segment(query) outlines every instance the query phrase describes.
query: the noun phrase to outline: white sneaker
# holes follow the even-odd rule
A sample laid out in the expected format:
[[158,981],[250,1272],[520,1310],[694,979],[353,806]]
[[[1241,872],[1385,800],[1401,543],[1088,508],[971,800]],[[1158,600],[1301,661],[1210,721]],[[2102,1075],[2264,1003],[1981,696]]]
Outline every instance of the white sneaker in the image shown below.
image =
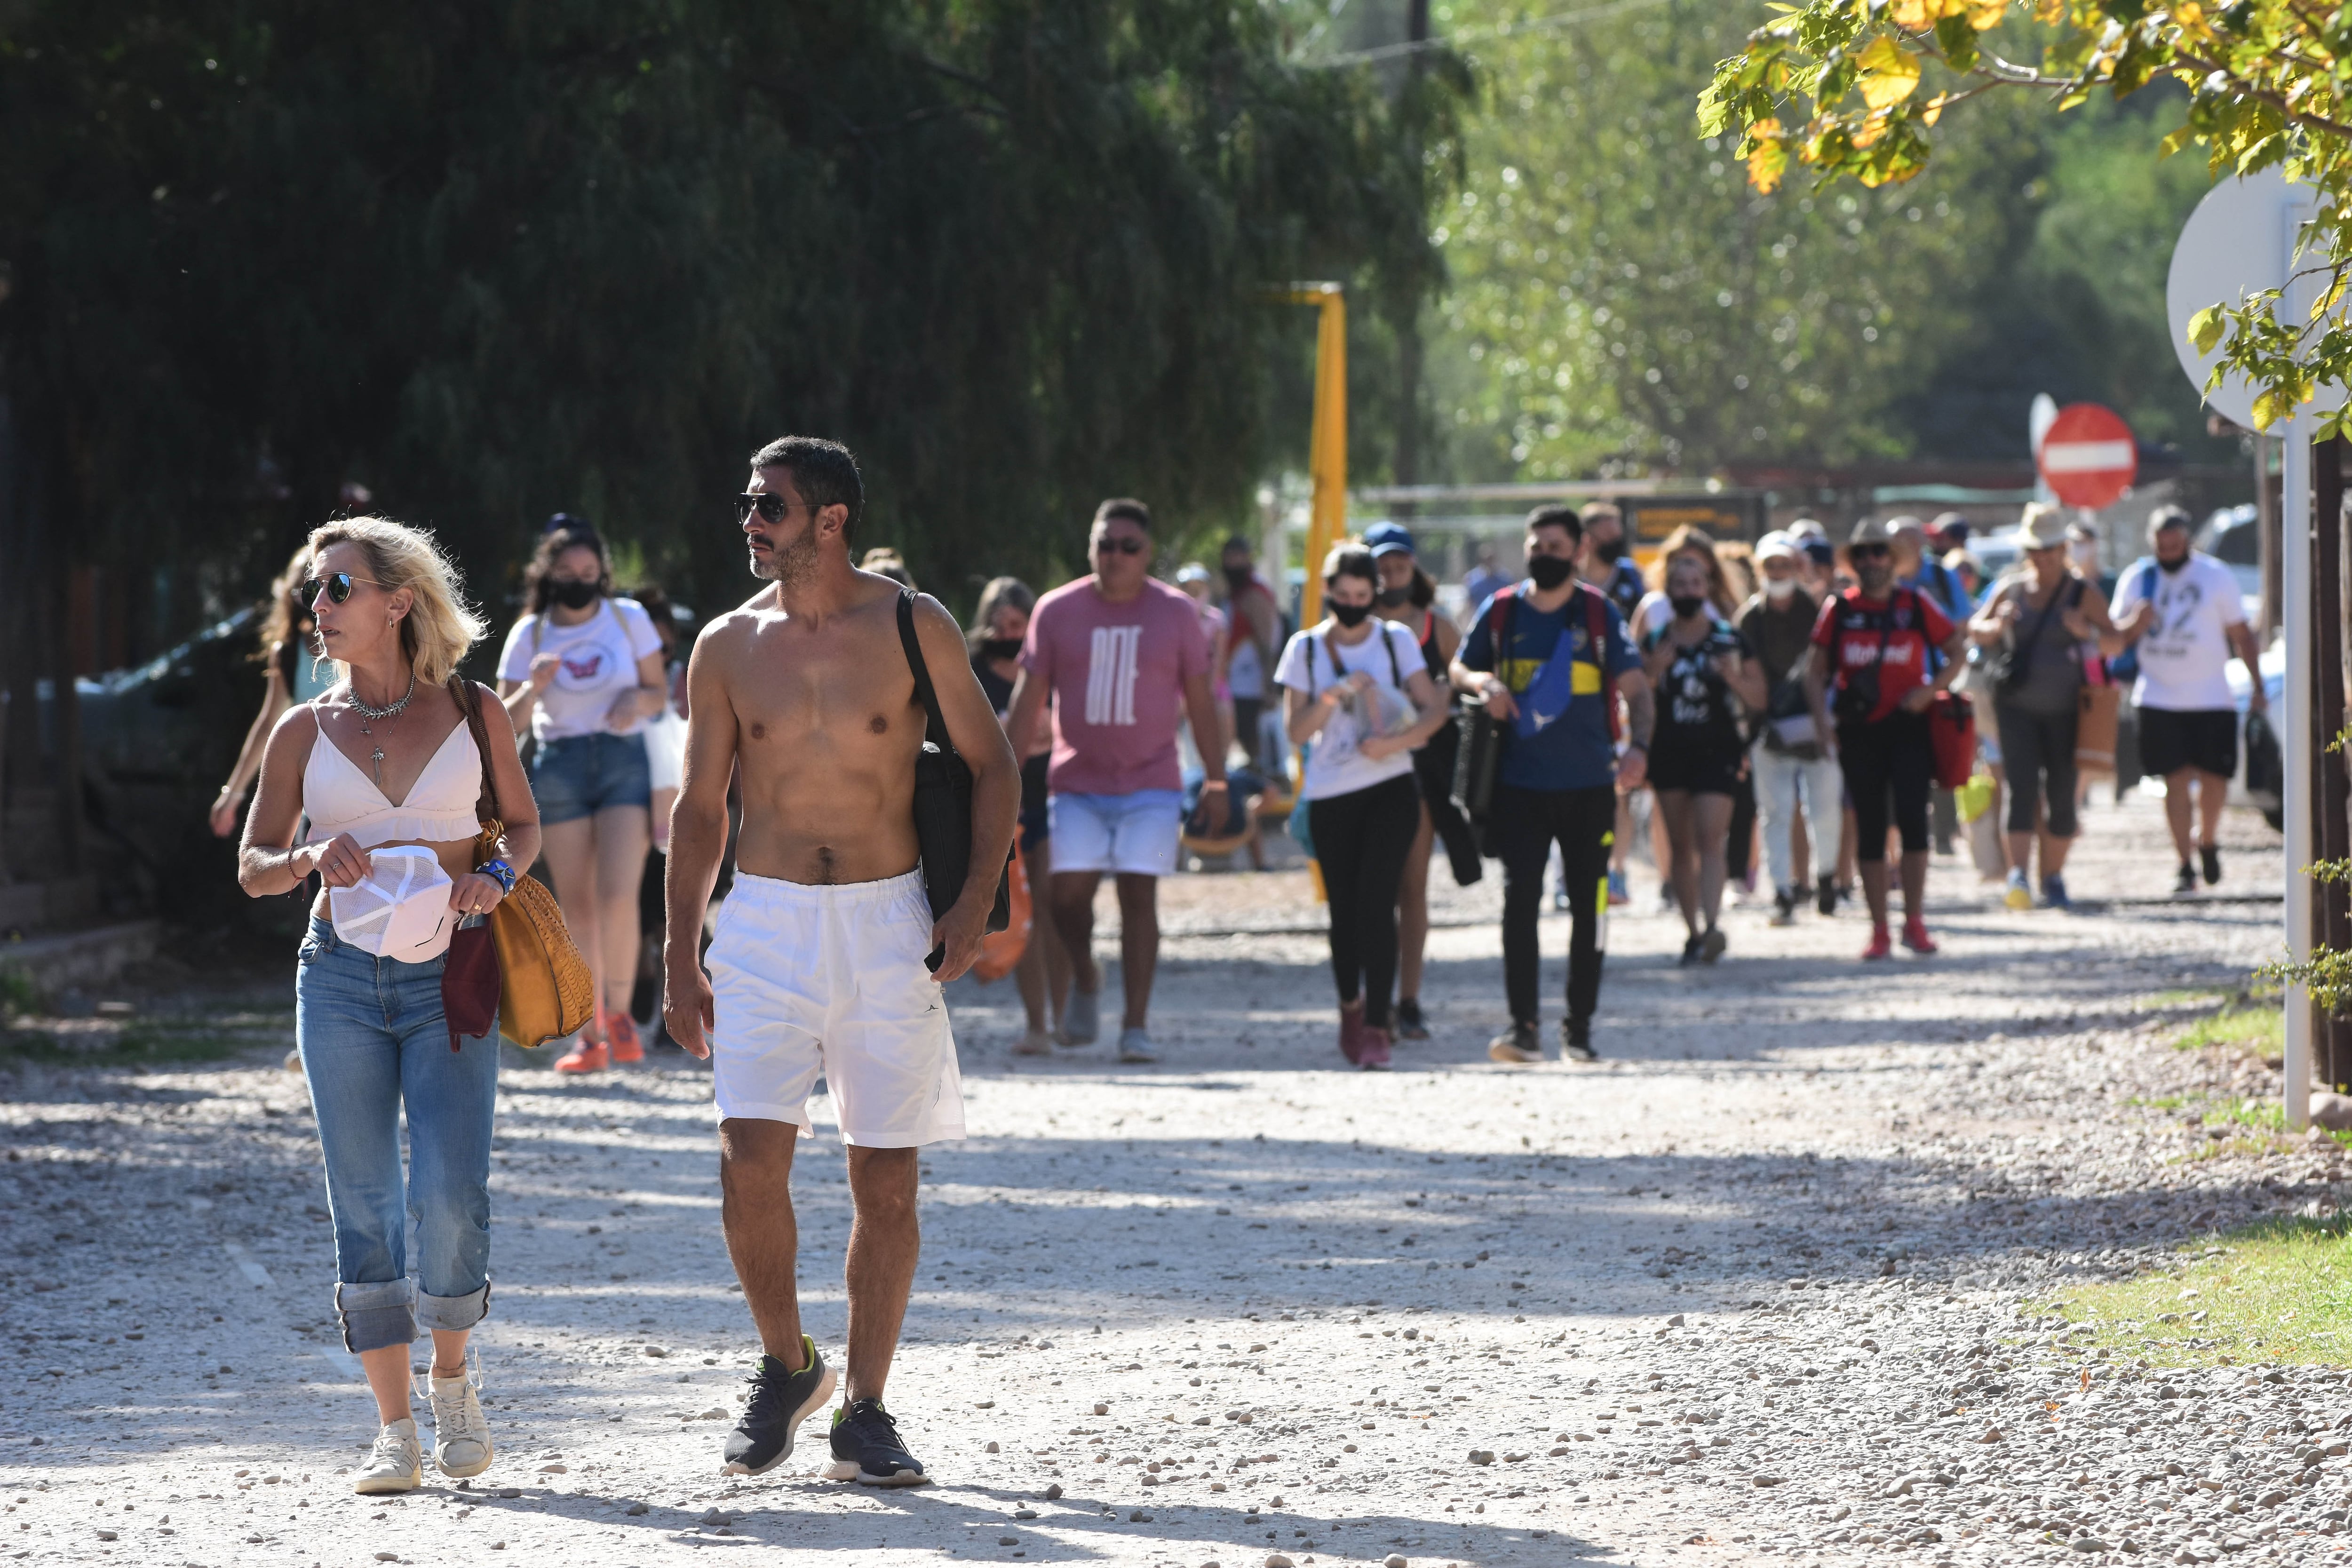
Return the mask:
[[416,1489],[422,1481],[422,1457],[415,1422],[412,1417],[382,1426],[369,1456],[353,1481],[353,1490],[362,1496],[404,1493]]
[[1052,1055],[1053,1036],[1044,1028],[1032,1028],[1025,1031],[1021,1038],[1012,1048],[1012,1054],[1018,1056],[1042,1057]]
[[435,1460],[441,1472],[454,1479],[472,1478],[488,1469],[494,1456],[494,1447],[478,1400],[480,1377],[478,1359],[471,1370],[449,1378],[429,1373],[429,1397],[434,1415],[436,1440]]
[[1138,1026],[1122,1027],[1118,1048],[1118,1058],[1121,1063],[1150,1064],[1160,1061],[1160,1054],[1145,1029]]

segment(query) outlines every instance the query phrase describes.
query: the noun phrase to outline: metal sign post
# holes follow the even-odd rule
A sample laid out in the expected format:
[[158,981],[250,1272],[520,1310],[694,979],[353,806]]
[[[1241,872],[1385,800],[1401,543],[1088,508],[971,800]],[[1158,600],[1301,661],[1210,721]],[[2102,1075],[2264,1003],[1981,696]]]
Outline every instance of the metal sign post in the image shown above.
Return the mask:
[[[2287,944],[2294,963],[2308,963],[2314,948],[2313,907],[2305,869],[2315,858],[2313,773],[2306,748],[2314,737],[2314,601],[2312,521],[2312,443],[2308,416],[2299,413],[2288,423],[2284,437],[2282,537],[2286,591],[2283,609],[2287,652],[2283,741],[2285,761],[2283,795],[2285,847]],[[2284,1107],[2287,1126],[2299,1131],[2308,1121],[2315,1019],[2313,1005],[2303,987],[2289,986],[2284,998]]]

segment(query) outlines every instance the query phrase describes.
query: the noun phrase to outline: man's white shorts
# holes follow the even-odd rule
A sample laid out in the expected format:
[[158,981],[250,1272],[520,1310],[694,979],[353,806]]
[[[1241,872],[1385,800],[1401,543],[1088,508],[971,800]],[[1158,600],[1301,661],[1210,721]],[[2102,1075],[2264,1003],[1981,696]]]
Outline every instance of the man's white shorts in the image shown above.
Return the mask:
[[919,870],[879,882],[814,887],[738,872],[719,916],[708,959],[716,1000],[712,1057],[718,1117],[790,1121],[810,1133],[807,1100],[821,1072],[828,1086],[845,1144],[898,1149],[963,1137],[965,1131],[957,1057],[941,989],[925,964],[934,925]]
[[1113,872],[1163,877],[1174,875],[1182,823],[1182,795],[1178,791],[1152,790],[1123,795],[1055,793],[1048,797],[1052,868],[1055,872]]

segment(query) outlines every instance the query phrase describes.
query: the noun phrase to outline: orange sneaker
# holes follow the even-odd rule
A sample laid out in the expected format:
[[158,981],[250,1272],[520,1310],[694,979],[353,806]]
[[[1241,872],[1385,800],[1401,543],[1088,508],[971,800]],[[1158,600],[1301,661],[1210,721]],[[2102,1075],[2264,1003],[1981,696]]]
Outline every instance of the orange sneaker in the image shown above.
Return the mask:
[[604,1042],[593,1042],[582,1037],[577,1041],[572,1050],[557,1060],[553,1069],[562,1073],[581,1074],[604,1070],[610,1066],[608,1048]]
[[610,1060],[615,1064],[634,1064],[642,1062],[645,1058],[644,1047],[633,1020],[625,1011],[606,1014],[604,1020],[608,1041]]

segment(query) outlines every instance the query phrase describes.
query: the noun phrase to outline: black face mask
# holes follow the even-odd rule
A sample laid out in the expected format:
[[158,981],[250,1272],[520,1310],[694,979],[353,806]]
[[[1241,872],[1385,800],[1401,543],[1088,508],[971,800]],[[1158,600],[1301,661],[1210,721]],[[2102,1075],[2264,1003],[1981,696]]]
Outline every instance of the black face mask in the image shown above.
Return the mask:
[[1626,551],[1622,538],[1606,542],[1596,542],[1593,546],[1593,552],[1596,560],[1603,563],[1612,563],[1621,559]]
[[1552,555],[1536,555],[1528,560],[1528,572],[1539,591],[1554,590],[1569,582],[1574,571],[1573,563],[1565,558]]
[[1343,627],[1352,628],[1364,623],[1370,614],[1372,607],[1370,604],[1343,604],[1327,601],[1327,607],[1333,619]]
[[1696,616],[1706,605],[1706,601],[1703,595],[1675,595],[1669,600],[1676,617],[1686,618]]
[[2188,565],[2191,557],[2185,552],[2179,560],[2168,561],[2158,558],[2158,563],[2162,571],[2168,574],[2178,573]]
[[588,607],[600,596],[601,587],[597,582],[569,579],[552,580],[551,596],[555,603],[568,609],[577,610]]
[[1012,659],[1019,654],[1024,645],[1024,639],[991,637],[981,642],[981,650],[983,656],[992,660]]
[[1248,585],[1253,579],[1254,574],[1252,567],[1245,565],[1234,566],[1223,566],[1223,574],[1230,589],[1237,592]]
[[1410,585],[1381,589],[1376,596],[1376,601],[1381,606],[1391,608],[1402,606],[1410,601],[1412,591]]

